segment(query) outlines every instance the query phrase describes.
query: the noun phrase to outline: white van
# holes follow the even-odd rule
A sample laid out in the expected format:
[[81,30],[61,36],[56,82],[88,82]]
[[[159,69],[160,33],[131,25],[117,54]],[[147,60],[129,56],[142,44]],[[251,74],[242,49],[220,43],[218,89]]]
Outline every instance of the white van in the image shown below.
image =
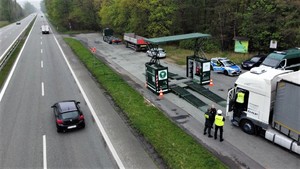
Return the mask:
[[49,25],[42,25],[41,30],[42,28],[42,34],[49,34],[50,33],[50,29]]

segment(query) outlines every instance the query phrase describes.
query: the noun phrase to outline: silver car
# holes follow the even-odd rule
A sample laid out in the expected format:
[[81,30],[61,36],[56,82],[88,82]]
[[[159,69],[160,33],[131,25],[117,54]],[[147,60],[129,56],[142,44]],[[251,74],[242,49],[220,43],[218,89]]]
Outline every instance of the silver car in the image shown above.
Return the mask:
[[158,58],[165,58],[166,56],[166,51],[165,53],[164,49],[160,48],[155,48],[151,49],[146,52],[147,56],[152,57],[155,55],[157,55]]

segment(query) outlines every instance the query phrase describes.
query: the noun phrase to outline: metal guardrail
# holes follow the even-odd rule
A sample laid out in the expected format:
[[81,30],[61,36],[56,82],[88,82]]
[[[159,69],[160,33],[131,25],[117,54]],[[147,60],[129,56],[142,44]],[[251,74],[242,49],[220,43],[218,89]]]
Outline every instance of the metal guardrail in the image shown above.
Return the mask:
[[28,24],[23,30],[12,44],[12,45],[9,46],[9,47],[0,58],[0,71],[1,71],[9,59],[10,57],[13,53],[23,37],[24,37],[27,29],[31,22],[28,23]]
[[13,44],[10,48],[4,55],[2,59],[0,61],[0,71],[1,71],[9,59],[10,57],[13,53],[23,37],[24,37],[24,33],[22,33],[22,35],[18,37],[18,38]]

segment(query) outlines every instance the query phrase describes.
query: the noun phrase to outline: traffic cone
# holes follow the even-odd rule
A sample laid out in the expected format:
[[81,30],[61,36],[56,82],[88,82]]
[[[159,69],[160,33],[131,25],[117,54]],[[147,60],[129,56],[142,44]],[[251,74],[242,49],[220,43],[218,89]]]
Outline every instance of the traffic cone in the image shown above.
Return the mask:
[[159,94],[159,99],[163,99],[163,92],[161,88]]
[[211,78],[210,81],[209,86],[214,86],[213,81]]

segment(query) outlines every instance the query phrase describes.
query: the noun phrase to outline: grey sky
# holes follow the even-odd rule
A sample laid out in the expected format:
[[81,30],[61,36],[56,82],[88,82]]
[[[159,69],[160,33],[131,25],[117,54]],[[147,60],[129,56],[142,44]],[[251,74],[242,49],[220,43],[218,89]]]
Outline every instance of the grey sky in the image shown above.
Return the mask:
[[27,2],[28,2],[35,6],[35,9],[36,7],[39,11],[40,7],[40,1],[42,0],[16,0],[23,8],[23,5]]

